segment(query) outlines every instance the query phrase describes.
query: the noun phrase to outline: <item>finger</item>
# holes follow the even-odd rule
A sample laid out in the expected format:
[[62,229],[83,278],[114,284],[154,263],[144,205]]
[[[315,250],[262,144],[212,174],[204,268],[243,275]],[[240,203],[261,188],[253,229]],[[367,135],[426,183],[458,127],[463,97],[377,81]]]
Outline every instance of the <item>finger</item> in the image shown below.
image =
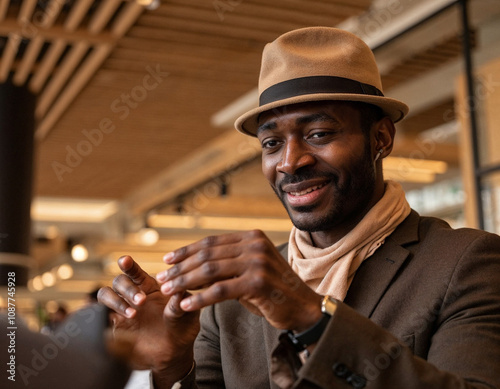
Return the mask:
[[244,248],[240,245],[234,244],[225,244],[212,247],[203,248],[195,252],[190,256],[172,266],[164,271],[158,273],[156,276],[158,282],[163,283],[174,278],[192,271],[197,268],[203,268],[208,271],[210,270],[210,263],[218,260],[235,259],[241,255]]
[[190,245],[182,247],[172,252],[166,254],[163,258],[164,262],[168,264],[174,264],[180,262],[196,253],[201,250],[223,245],[233,244],[238,243],[242,241],[246,234],[242,232],[233,233],[215,236],[209,236]]
[[172,295],[167,304],[164,311],[164,314],[167,319],[174,320],[178,319],[184,316],[186,312],[181,309],[180,304],[181,300],[182,302],[183,297],[187,297],[191,295],[187,293],[179,292],[181,293],[176,293]]
[[171,295],[178,292],[186,290],[195,290],[212,285],[214,283],[223,280],[239,276],[244,272],[245,268],[241,261],[237,261],[233,259],[226,259],[222,260],[216,260],[204,262],[202,265],[191,270],[180,274],[170,275],[165,283],[160,287],[162,294]]
[[120,268],[123,272],[133,283],[137,285],[147,294],[152,292],[158,290],[158,286],[155,280],[138,265],[130,256],[126,255],[118,259],[118,264]]
[[199,319],[200,311],[194,310],[190,311],[186,311],[181,308],[180,304],[183,299],[192,295],[188,292],[181,292],[173,295],[169,300],[164,310],[164,319],[166,324],[169,328],[169,330],[176,331],[180,330],[184,333],[190,332],[193,328],[197,328],[195,332],[199,332]]
[[112,289],[130,305],[135,306],[141,305],[145,301],[146,297],[145,293],[141,290],[139,286],[134,283],[129,277],[123,274],[121,274],[114,278],[112,285]]
[[109,287],[104,287],[98,290],[98,301],[106,306],[116,313],[124,316],[129,318],[133,317],[136,313],[135,309],[130,306],[125,300]]
[[231,279],[215,283],[205,290],[190,296],[183,298],[180,303],[180,307],[182,310],[187,312],[199,310],[203,308],[225,300],[236,299],[242,296],[243,292],[241,289],[241,280],[238,278],[233,278]]

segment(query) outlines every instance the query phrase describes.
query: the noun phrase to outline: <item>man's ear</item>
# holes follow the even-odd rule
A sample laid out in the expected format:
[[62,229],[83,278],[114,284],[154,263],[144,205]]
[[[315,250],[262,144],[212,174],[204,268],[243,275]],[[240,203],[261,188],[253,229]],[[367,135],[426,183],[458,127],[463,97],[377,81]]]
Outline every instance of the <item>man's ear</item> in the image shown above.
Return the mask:
[[380,157],[381,158],[388,156],[391,152],[394,144],[395,128],[393,121],[388,117],[384,117],[373,125],[372,130],[372,134],[374,141],[372,144],[375,146],[372,152],[374,156],[382,150]]

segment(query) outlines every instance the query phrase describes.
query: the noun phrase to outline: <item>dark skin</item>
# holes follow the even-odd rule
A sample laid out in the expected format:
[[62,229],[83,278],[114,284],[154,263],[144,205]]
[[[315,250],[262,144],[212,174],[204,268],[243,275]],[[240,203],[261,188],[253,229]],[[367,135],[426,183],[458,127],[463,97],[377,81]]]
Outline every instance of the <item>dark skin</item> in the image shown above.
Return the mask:
[[[100,292],[98,299],[116,312],[117,328],[144,331],[141,345],[144,351],[137,358],[143,365],[146,358],[159,387],[168,387],[187,373],[192,363],[192,348],[199,326],[196,315],[201,308],[230,299],[236,299],[248,309],[264,317],[273,327],[301,332],[311,327],[321,317],[320,304],[322,297],[306,285],[294,272],[262,231],[248,231],[209,237],[165,255],[164,261],[172,267],[157,275],[156,281],[146,274],[128,257],[119,264],[124,274],[116,278],[112,289],[106,288]],[[391,152],[394,135],[394,126],[388,118],[381,119],[365,133],[361,127],[360,112],[347,102],[316,102],[290,106],[281,114],[266,112],[260,116],[258,137],[263,149],[263,172],[280,199],[286,207],[293,222],[311,234],[314,243],[319,247],[327,247],[349,232],[382,196],[384,191],[381,159]],[[184,295],[185,291],[204,289],[192,296]],[[383,151],[378,161],[374,162],[379,149]],[[152,320],[155,313],[164,320]],[[149,346],[153,353],[146,353]]]

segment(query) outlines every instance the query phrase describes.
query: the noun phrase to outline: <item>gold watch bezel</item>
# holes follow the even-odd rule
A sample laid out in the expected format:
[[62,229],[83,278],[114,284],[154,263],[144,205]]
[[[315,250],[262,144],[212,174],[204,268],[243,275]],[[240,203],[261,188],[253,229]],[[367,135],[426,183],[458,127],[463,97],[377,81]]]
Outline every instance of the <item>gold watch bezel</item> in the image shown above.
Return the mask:
[[324,297],[321,304],[321,312],[330,316],[333,316],[337,308],[337,301],[333,298],[332,297],[327,295],[328,296],[324,296]]

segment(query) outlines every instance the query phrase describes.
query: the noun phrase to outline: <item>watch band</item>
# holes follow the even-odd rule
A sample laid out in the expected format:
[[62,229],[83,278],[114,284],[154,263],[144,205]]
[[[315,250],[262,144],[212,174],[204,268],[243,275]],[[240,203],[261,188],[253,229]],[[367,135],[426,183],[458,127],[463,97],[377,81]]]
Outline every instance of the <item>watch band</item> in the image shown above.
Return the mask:
[[325,329],[330,319],[333,315],[336,309],[336,301],[329,296],[325,296],[322,301],[321,308],[323,314],[320,320],[319,320],[310,328],[298,334],[294,334],[293,331],[287,331],[287,335],[292,344],[297,352],[301,352],[310,345],[315,343],[319,340]]

